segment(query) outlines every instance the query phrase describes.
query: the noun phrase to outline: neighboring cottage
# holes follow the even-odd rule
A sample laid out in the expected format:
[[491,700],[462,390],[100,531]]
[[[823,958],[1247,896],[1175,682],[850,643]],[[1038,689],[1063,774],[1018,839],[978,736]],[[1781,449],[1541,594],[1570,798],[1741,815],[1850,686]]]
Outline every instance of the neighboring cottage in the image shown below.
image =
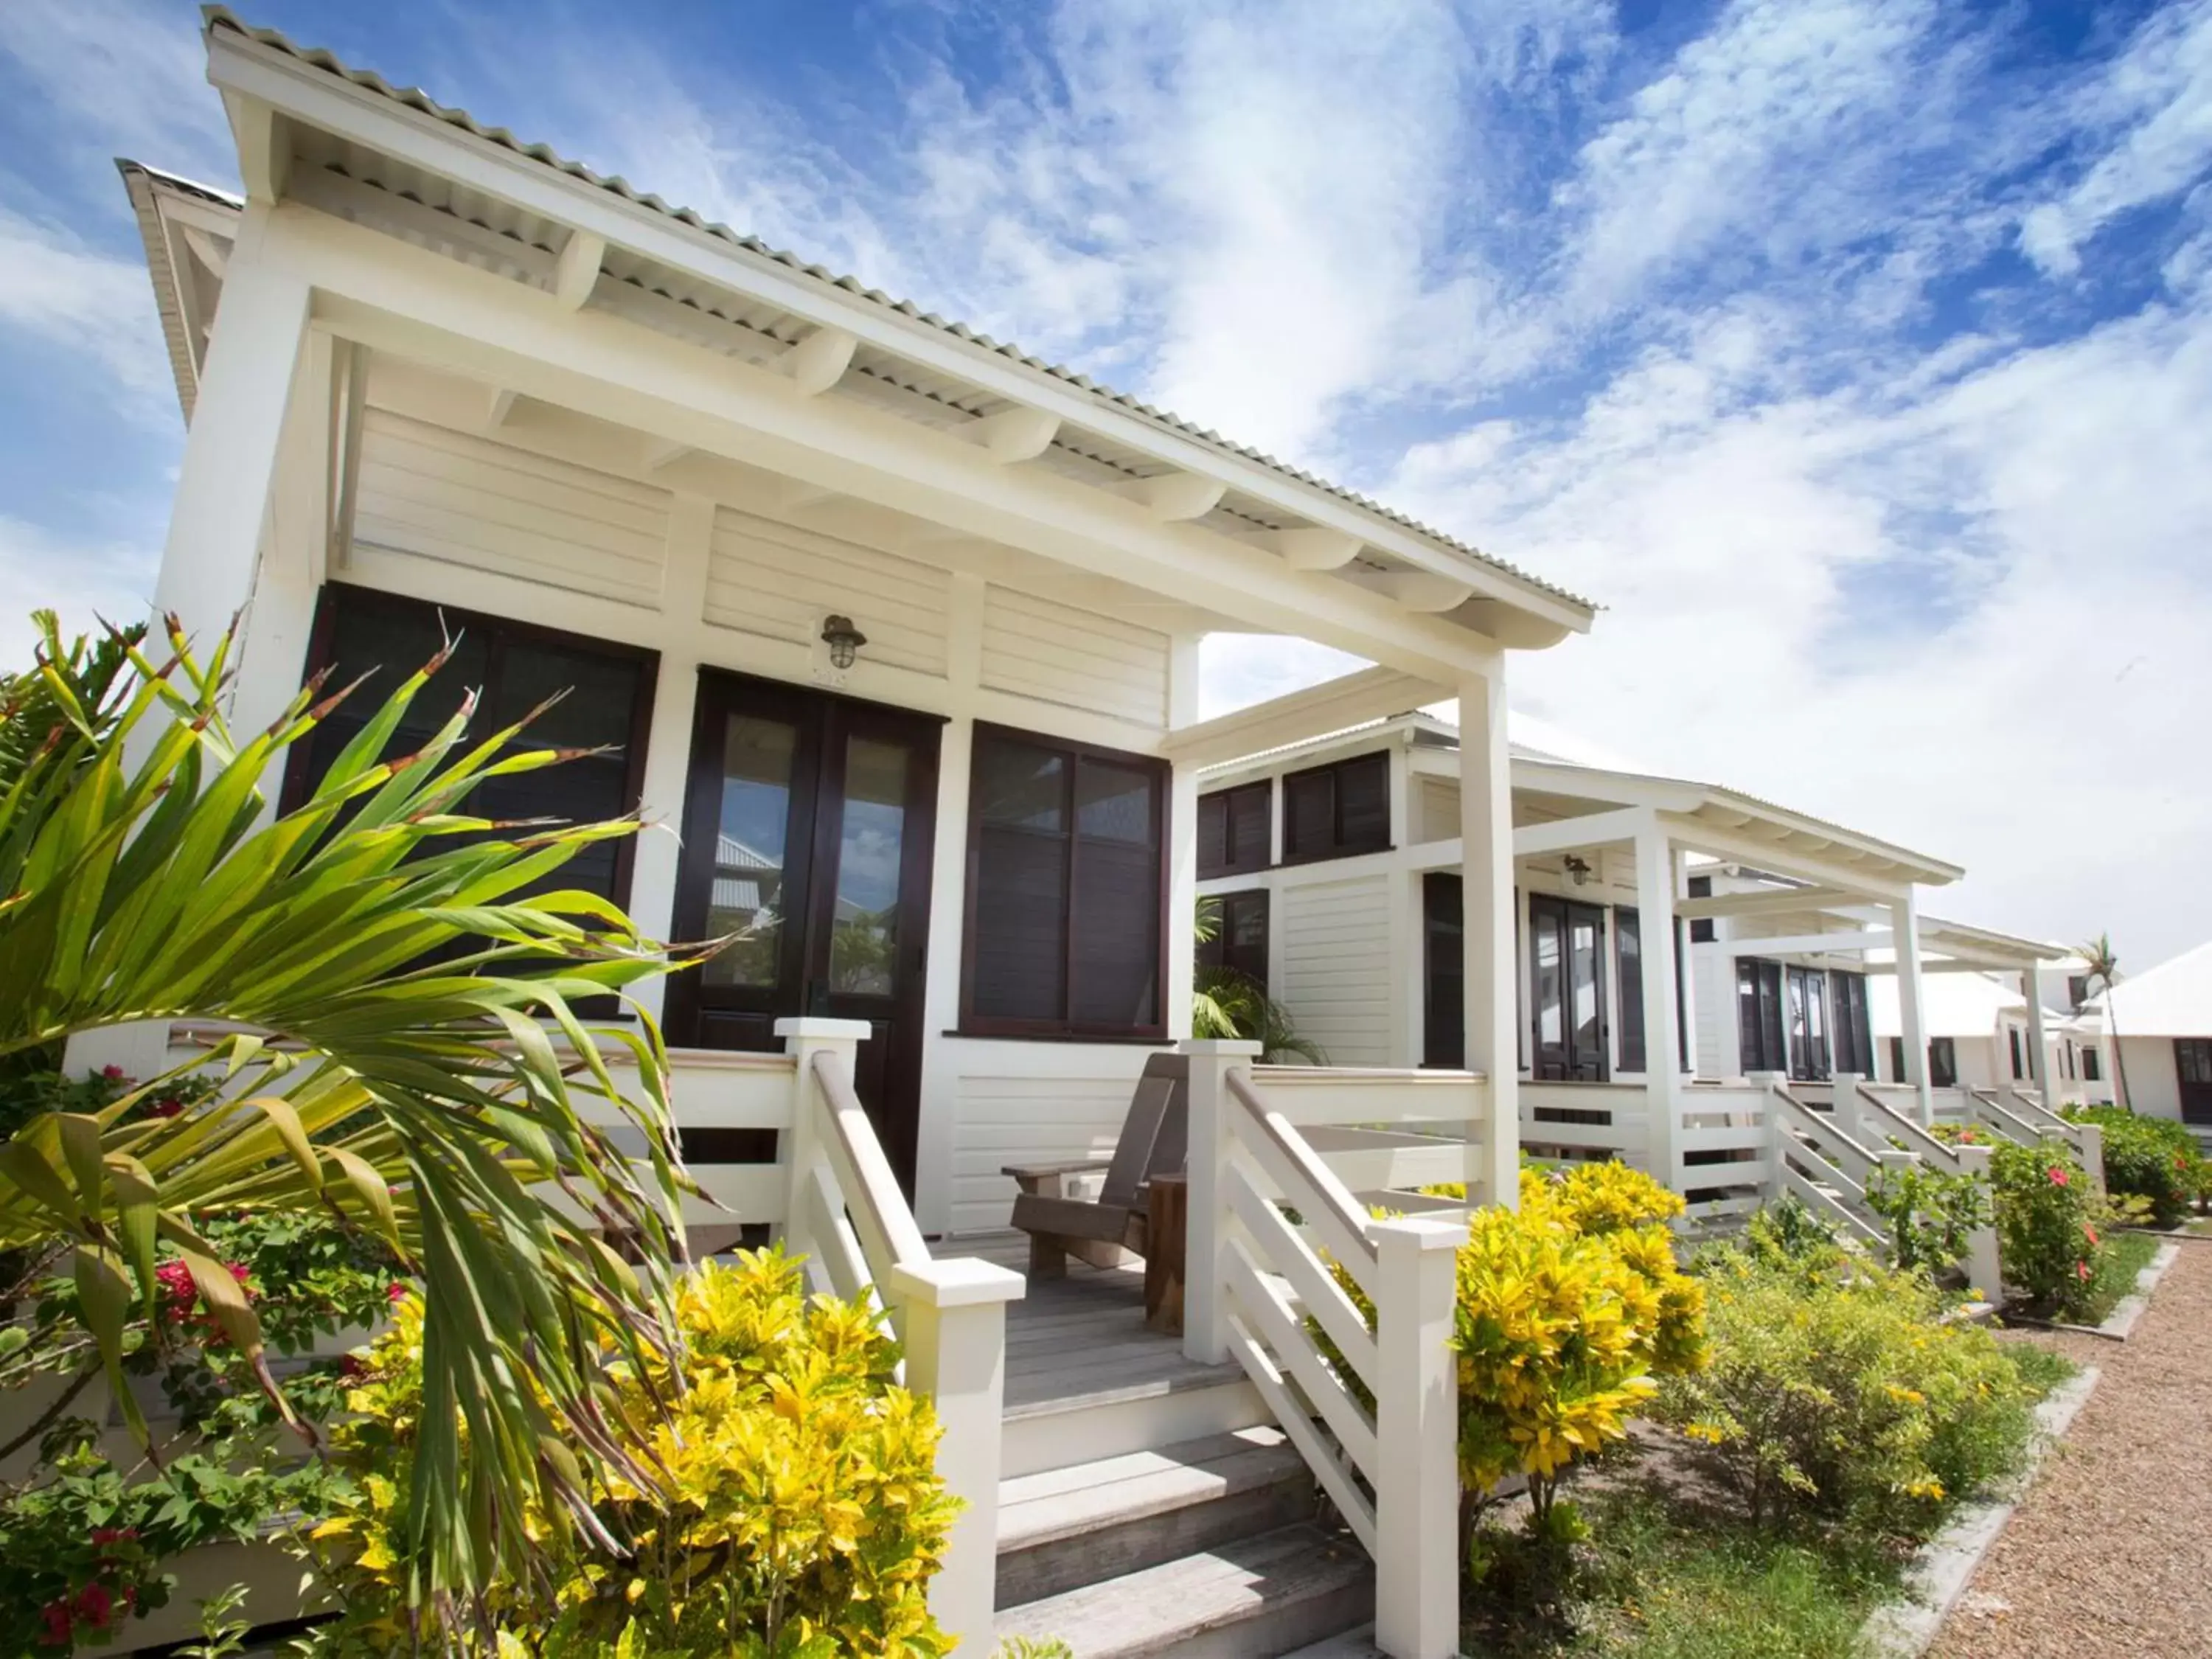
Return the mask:
[[2121,1060],[2124,1099],[2138,1111],[2179,1120],[2212,1133],[2212,940],[2141,974],[2124,980],[2091,1006],[2101,1009],[2115,1038]]

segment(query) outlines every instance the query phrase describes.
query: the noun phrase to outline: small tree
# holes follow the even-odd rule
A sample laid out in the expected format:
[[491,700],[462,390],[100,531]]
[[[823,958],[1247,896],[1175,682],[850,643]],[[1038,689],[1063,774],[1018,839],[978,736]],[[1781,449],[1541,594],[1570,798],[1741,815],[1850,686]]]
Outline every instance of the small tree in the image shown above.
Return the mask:
[[2094,939],[2076,948],[2087,969],[2085,975],[2093,988],[2100,985],[2104,991],[2106,1024],[2112,1040],[2112,1059],[2118,1104],[2132,1105],[2125,1079],[2124,1056],[2112,994],[2116,986],[2118,963],[2107,933],[2101,933]]

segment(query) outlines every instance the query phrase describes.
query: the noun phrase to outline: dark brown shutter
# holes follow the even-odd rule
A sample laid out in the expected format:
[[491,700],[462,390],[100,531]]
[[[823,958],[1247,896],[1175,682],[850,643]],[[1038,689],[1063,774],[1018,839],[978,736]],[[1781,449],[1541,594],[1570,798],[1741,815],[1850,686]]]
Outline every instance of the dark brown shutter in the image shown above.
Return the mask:
[[1201,796],[1197,802],[1197,872],[1201,879],[1229,872],[1235,867],[1233,820],[1231,804],[1235,792],[1216,792]]
[[1334,849],[1334,773],[1328,768],[1287,775],[1283,780],[1285,800],[1285,856],[1290,860],[1326,858]]
[[1229,896],[1224,906],[1221,963],[1248,979],[1264,991],[1268,984],[1268,949],[1269,894],[1264,890]]
[[1266,869],[1270,860],[1272,786],[1264,782],[1232,791],[1227,803],[1229,866],[1239,872]]
[[977,817],[971,1012],[985,1018],[1056,1022],[1064,1018],[1066,978],[1071,773],[1067,757],[1042,746],[979,732],[975,745],[974,809]]
[[1337,820],[1336,851],[1347,854],[1385,849],[1390,843],[1388,754],[1379,753],[1342,763],[1336,769]]

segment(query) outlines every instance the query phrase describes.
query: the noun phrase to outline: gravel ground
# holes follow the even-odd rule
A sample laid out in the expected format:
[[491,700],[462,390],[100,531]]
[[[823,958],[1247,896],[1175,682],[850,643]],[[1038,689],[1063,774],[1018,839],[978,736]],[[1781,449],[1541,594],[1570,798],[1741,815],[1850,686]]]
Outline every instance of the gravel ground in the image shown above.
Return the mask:
[[1936,1659],[2175,1659],[2212,1655],[2212,1243],[2185,1243],[2126,1344],[2063,1334],[2021,1335],[2100,1367],[2102,1378],[2057,1453],[1984,1561],[1929,1653]]

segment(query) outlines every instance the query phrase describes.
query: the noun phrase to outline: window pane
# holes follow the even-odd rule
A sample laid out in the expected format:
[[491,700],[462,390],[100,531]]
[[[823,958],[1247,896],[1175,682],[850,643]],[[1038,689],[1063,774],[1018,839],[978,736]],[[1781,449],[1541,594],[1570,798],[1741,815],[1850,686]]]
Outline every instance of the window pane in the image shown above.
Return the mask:
[[1220,793],[1200,797],[1197,804],[1196,846],[1197,868],[1201,878],[1225,872],[1234,861],[1230,842],[1231,822],[1228,798]]
[[1158,1022],[1159,871],[1157,850],[1118,841],[1085,841],[1078,847],[1073,923],[1075,976],[1070,1018],[1078,1025],[1113,1028],[1153,1025]]
[[1595,1054],[1600,1047],[1598,927],[1594,922],[1577,914],[1570,917],[1574,1042],[1579,1058]]
[[898,927],[897,908],[909,753],[905,745],[856,737],[848,743],[835,902],[831,924],[830,978],[833,991],[867,995],[890,995],[894,988]]
[[1229,805],[1229,844],[1231,860],[1242,869],[1264,868],[1270,860],[1271,785],[1262,782],[1232,792]]
[[1154,774],[1085,757],[1079,764],[1077,784],[1077,823],[1079,835],[1142,846],[1154,844]]
[[1285,808],[1285,855],[1292,859],[1325,856],[1332,848],[1334,832],[1334,775],[1328,770],[1291,775],[1284,779]]
[[1553,916],[1531,915],[1537,1038],[1540,1046],[1554,1047],[1564,1041],[1561,928]]
[[1390,844],[1388,755],[1378,754],[1343,763],[1337,769],[1339,846],[1350,852],[1379,849]]
[[726,726],[721,799],[708,917],[710,937],[737,933],[733,942],[702,967],[703,983],[725,988],[765,988],[776,983],[785,915],[783,884],[797,732],[787,723],[750,716],[732,716]]
[[1640,915],[1637,910],[1621,907],[1615,911],[1616,965],[1621,1028],[1620,1066],[1623,1071],[1643,1071],[1646,1063],[1644,993],[1641,961]]
[[985,824],[1014,827],[1054,835],[1066,833],[1066,758],[1059,753],[1014,741],[993,737],[977,738],[976,757],[978,814]]

